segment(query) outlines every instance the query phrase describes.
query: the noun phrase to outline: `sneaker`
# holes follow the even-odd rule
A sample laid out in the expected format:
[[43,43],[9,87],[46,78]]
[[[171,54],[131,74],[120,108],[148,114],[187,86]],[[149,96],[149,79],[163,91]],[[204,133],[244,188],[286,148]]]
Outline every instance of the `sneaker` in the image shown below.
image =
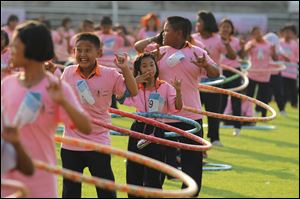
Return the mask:
[[218,140],[216,140],[212,142],[212,145],[217,146],[223,147],[224,145]]
[[283,111],[280,111],[281,116],[287,117],[288,115],[286,111],[285,110],[281,110]]
[[240,131],[242,130],[238,129],[235,129],[233,133],[234,136],[239,136],[240,135]]

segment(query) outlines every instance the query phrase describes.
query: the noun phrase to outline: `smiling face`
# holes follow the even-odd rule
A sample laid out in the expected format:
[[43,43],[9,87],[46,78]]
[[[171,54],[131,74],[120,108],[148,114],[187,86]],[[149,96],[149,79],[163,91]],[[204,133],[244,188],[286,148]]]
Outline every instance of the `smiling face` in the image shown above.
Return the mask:
[[99,49],[97,49],[95,45],[90,41],[84,40],[79,40],[76,44],[75,50],[75,54],[76,60],[80,67],[83,68],[87,68],[91,67],[91,68],[95,66],[95,62],[98,57],[101,57],[101,48]]
[[226,22],[222,22],[224,23],[221,23],[219,28],[220,32],[220,35],[225,38],[230,37],[228,36],[232,35],[232,30],[233,32],[232,25],[231,27],[230,23]]

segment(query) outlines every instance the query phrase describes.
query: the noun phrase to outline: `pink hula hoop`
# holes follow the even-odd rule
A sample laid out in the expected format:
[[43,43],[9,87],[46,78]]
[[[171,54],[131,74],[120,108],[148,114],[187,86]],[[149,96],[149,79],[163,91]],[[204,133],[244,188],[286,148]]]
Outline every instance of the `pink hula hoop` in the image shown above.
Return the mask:
[[15,189],[17,189],[18,190],[14,193],[10,195],[5,197],[6,198],[17,198],[26,197],[27,193],[28,193],[28,191],[25,185],[22,183],[18,181],[7,179],[1,179],[1,187],[5,187]]
[[177,178],[181,180],[181,181],[188,187],[177,191],[175,190],[164,190],[153,188],[148,188],[139,186],[131,185],[121,185],[109,180],[94,177],[84,176],[80,173],[52,166],[40,161],[34,160],[34,165],[39,169],[58,175],[62,175],[67,178],[71,180],[79,182],[83,182],[101,187],[105,189],[126,192],[134,195],[146,197],[179,197],[179,198],[192,196],[197,190],[197,185],[193,179],[189,176],[182,172],[166,164],[156,160],[134,153],[125,151],[118,149],[105,145],[95,143],[90,141],[74,138],[63,137],[59,136],[55,136],[55,141],[57,142],[64,143],[75,146],[107,154],[113,154],[147,166],[160,171]]

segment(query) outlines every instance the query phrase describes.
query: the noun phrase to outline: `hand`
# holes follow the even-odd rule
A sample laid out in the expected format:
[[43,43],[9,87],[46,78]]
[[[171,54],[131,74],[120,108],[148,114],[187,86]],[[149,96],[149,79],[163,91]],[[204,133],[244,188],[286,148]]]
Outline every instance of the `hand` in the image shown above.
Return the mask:
[[45,62],[44,65],[46,70],[52,72],[50,73],[54,73],[56,68],[55,64],[51,61],[47,61],[49,62]]
[[239,44],[241,48],[245,48],[244,47],[246,43],[246,40],[245,39],[241,37],[239,40]]
[[14,145],[14,144],[18,144],[20,141],[19,132],[17,127],[4,127],[2,135],[2,138],[6,141]]
[[177,90],[175,91],[181,91],[181,80],[177,80],[176,75],[173,81],[171,81],[172,86]]
[[128,58],[128,54],[126,53],[122,54],[123,55],[119,54],[115,54],[116,58],[114,60],[114,64],[120,68],[120,69],[124,69],[128,67],[129,67]]
[[138,73],[138,77],[137,75],[135,79],[137,84],[141,83],[145,83],[149,81],[147,80],[151,77],[151,73],[149,72],[147,72],[141,75],[139,71]]
[[208,67],[208,64],[206,60],[205,54],[204,53],[202,57],[199,57],[194,51],[195,60],[192,60],[191,58],[191,63],[192,63],[199,67],[200,68],[204,68]]
[[52,99],[52,100],[61,105],[65,102],[65,99],[64,94],[62,88],[62,80],[60,79],[58,79],[58,82],[54,82],[53,79],[52,81],[48,75],[47,76],[49,84],[47,88],[46,89],[49,95]]
[[227,38],[222,37],[222,41],[225,46],[229,45],[230,44],[230,40],[228,36]]

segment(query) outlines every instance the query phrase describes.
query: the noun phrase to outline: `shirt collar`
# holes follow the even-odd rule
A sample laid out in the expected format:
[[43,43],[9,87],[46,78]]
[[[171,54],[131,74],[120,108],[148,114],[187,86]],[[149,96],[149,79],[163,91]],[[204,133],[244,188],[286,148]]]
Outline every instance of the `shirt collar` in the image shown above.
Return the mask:
[[[155,89],[158,89],[159,88],[161,84],[165,83],[165,81],[158,79],[156,81]],[[141,83],[139,84],[138,85],[138,89],[140,89],[144,91],[145,91],[145,88],[143,84]]]
[[75,73],[79,74],[83,79],[89,79],[93,77],[94,76],[101,76],[101,67],[98,63],[97,61],[96,65],[92,71],[88,76],[87,78],[82,72],[81,73],[80,67],[78,64],[76,71],[75,69]]

